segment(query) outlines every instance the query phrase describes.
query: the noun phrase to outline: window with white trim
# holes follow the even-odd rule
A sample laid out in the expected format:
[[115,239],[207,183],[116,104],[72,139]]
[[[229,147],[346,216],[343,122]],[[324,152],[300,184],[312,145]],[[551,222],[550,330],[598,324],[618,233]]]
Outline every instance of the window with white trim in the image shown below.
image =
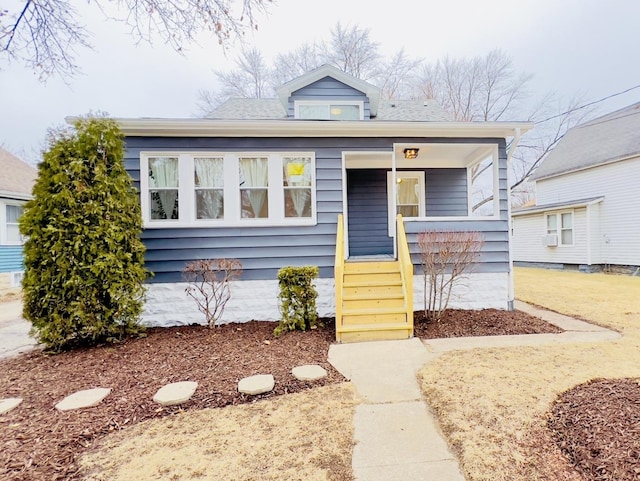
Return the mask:
[[295,118],[311,120],[364,120],[364,103],[361,101],[310,101],[298,100],[294,102],[294,108]]
[[547,235],[553,235],[557,236],[559,246],[573,246],[573,211],[569,212],[563,212],[546,214],[546,231]]
[[273,225],[313,225],[316,221],[315,198],[315,158],[313,153],[164,153],[143,152],[141,158],[141,176],[140,183],[143,218],[146,227],[169,227]]
[[425,217],[426,208],[425,171],[396,171],[396,185],[395,189],[396,195],[396,211],[394,215],[392,204],[393,180],[393,172],[387,172],[387,187],[389,208],[388,211],[390,213],[388,221],[390,236],[394,232],[396,219],[396,214],[402,214],[403,218],[416,218]]
[[0,244],[7,245],[19,245],[23,244],[23,239],[20,233],[19,226],[19,219],[23,212],[23,206],[19,204],[0,204]]

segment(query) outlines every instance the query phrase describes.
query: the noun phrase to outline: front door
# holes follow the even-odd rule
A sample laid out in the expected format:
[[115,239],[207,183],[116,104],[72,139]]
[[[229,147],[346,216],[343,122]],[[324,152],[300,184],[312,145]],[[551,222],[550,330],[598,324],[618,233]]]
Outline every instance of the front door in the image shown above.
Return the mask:
[[348,169],[347,174],[347,197],[348,231],[349,257],[387,255],[394,255],[393,239],[390,235],[387,220],[389,216],[388,212],[387,169]]

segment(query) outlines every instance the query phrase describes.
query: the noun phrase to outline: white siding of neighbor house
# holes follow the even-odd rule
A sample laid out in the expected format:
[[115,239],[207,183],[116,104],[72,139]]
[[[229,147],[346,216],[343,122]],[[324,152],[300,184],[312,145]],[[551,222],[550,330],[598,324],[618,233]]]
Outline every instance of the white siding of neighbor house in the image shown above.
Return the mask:
[[597,264],[640,265],[640,156],[630,159],[591,168],[547,179],[537,180],[536,187],[537,204],[541,205],[558,202],[571,201],[577,199],[603,196],[604,200],[592,211],[599,214],[597,230],[592,235],[592,263]]
[[[543,244],[542,239],[546,232],[546,224],[545,213],[539,213],[530,215],[514,217],[512,226],[513,230],[512,249],[514,261],[549,263],[580,264],[588,264],[587,225],[586,208],[573,209],[574,219],[574,246],[564,246],[548,247]],[[568,210],[563,210],[558,212],[568,212]]]

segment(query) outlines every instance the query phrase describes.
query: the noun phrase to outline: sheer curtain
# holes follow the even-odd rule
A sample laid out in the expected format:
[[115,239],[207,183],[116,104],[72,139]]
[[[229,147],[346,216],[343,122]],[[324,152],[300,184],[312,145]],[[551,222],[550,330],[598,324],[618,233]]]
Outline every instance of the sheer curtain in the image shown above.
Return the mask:
[[240,163],[241,185],[246,188],[245,192],[247,192],[253,213],[253,218],[263,217],[261,213],[267,199],[268,185],[268,158],[241,158]]
[[284,159],[284,174],[287,187],[297,187],[284,190],[289,194],[297,217],[302,217],[308,202],[310,201],[311,193],[310,187],[311,183],[310,161],[306,158],[293,158],[289,159]]
[[197,218],[202,219],[216,219],[223,218],[223,159],[219,158],[194,158],[194,165],[196,177],[197,214]]
[[418,185],[417,179],[405,177],[397,184],[397,194],[398,212],[407,217],[417,217],[418,215]]
[[150,189],[154,189],[158,195],[160,205],[165,215],[164,217],[160,216],[154,217],[152,214],[152,218],[162,218],[169,219],[173,218],[174,207],[178,198],[178,159],[170,157],[149,158],[149,165],[150,173],[149,177]]

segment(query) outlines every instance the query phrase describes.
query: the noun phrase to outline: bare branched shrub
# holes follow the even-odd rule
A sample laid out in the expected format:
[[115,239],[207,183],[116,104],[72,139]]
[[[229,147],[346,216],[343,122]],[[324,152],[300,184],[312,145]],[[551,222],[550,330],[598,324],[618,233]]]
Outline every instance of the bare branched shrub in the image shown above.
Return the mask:
[[187,263],[183,271],[183,277],[189,284],[184,291],[196,301],[199,310],[204,314],[209,327],[214,327],[222,315],[226,305],[231,296],[230,289],[230,282],[238,278],[242,271],[242,263],[236,259],[207,259],[205,260],[198,260]]
[[453,286],[460,280],[464,278],[465,273],[470,271],[477,259],[484,243],[483,237],[480,233],[472,231],[423,231],[418,236],[418,240],[424,283],[424,308],[425,316],[428,321],[439,321],[448,306]]

